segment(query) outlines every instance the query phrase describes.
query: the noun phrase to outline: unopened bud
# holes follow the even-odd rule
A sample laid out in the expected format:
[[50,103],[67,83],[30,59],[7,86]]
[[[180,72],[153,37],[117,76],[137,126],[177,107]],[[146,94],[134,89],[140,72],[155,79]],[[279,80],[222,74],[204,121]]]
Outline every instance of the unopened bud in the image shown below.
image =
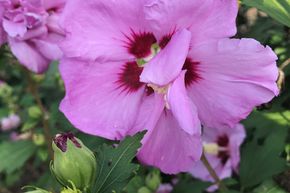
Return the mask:
[[54,140],[52,145],[54,152],[54,159],[51,165],[51,169],[54,174],[59,182],[66,187],[71,187],[71,184],[74,184],[75,188],[81,190],[85,190],[90,189],[95,179],[96,169],[96,159],[92,151],[89,150],[79,139],[75,138],[72,133],[57,135]]
[[81,191],[77,190],[69,189],[65,189],[60,192],[62,193],[81,193]]
[[33,134],[32,136],[33,142],[36,144],[34,145],[40,146],[45,144],[45,138],[43,134]]
[[146,186],[150,188],[150,189],[155,191],[159,186],[161,182],[160,172],[158,170],[154,170],[149,174],[147,175],[145,180]]
[[152,191],[146,187],[144,186],[145,187],[141,187],[138,191],[138,193],[152,193]]
[[73,183],[71,181],[72,188],[66,187],[68,188],[64,188],[61,192],[62,193],[83,193],[81,191],[77,189]]

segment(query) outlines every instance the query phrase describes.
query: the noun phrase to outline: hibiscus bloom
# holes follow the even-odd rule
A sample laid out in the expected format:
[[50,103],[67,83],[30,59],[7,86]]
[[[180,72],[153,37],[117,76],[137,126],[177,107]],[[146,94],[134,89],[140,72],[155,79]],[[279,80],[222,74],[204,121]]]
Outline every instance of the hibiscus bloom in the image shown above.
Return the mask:
[[277,57],[269,47],[265,47],[253,39],[228,39],[236,33],[235,20],[238,8],[236,0],[187,0],[183,1],[175,0],[124,0],[120,1],[106,0],[68,1],[63,13],[62,24],[67,33],[66,38],[61,47],[65,55],[61,62],[60,69],[66,88],[66,95],[59,108],[77,128],[87,133],[111,139],[121,139],[127,135],[131,135],[142,130],[148,130],[142,142],[143,146],[138,153],[139,160],[146,164],[156,166],[166,173],[176,173],[182,171],[188,171],[200,157],[202,150],[200,135],[201,124],[211,128],[232,127],[249,114],[255,106],[269,101],[279,92],[275,82],[278,75],[276,64]]
[[59,15],[65,4],[65,0],[0,0],[0,46],[7,41],[13,53],[20,62],[22,64],[32,71],[37,73],[41,73],[45,71],[52,60],[60,59],[62,53],[57,44],[63,37],[64,33],[58,24]]
[[[239,124],[233,128],[217,128],[219,129],[205,128],[203,135],[203,140],[205,155],[207,159],[213,168],[216,172],[220,179],[230,178],[234,170],[237,174],[240,160],[240,146],[243,142],[246,136],[245,130],[243,125]],[[202,180],[207,181],[214,182],[214,180],[209,173],[201,161],[198,161],[195,165],[190,171],[193,176]],[[217,186],[213,186],[208,190],[214,190]]]

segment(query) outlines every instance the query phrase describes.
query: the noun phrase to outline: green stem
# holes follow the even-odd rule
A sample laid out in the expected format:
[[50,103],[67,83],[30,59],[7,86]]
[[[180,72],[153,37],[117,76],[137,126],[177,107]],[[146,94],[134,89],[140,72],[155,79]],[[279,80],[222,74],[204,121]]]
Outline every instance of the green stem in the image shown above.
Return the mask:
[[219,188],[222,192],[227,192],[228,190],[224,183],[220,179],[215,171],[210,164],[206,157],[204,153],[203,153],[201,157],[201,160],[204,165],[210,174],[213,179],[214,179],[216,185],[217,184]]
[[39,107],[42,112],[42,122],[44,134],[49,155],[52,160],[53,158],[53,151],[51,145],[52,140],[52,136],[50,132],[49,121],[49,114],[44,106],[38,93],[38,86],[31,76],[31,73],[26,69],[24,69],[25,73],[27,77],[28,83],[28,87],[31,93],[35,100],[38,107]]

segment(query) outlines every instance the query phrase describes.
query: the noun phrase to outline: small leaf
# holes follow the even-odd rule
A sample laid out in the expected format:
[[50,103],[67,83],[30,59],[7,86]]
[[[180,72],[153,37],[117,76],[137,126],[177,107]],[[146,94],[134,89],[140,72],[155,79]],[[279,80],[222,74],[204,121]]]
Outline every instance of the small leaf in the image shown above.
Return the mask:
[[286,191],[282,190],[275,182],[271,180],[268,180],[266,181],[258,187],[252,191],[254,192],[252,193],[286,193]]
[[268,14],[276,20],[285,25],[289,27],[290,27],[290,0],[245,0],[241,1],[246,5],[255,7],[263,11]]
[[94,193],[106,193],[119,192],[129,183],[130,179],[134,176],[134,172],[136,172],[139,165],[131,163],[132,160],[135,156],[139,147],[141,146],[141,142],[140,142],[143,137],[145,133],[143,132],[139,133],[132,137],[128,137],[119,144],[118,147],[114,148],[112,146],[104,145],[97,151],[97,160],[98,164],[97,169],[97,175],[96,182],[94,188]]
[[[284,150],[286,143],[287,132],[289,125],[289,121],[287,117],[289,117],[290,113],[289,111],[271,112],[262,112],[254,111],[244,123],[248,129],[253,129],[254,129],[252,140],[245,144],[245,145],[242,149],[241,155],[240,170],[240,174],[241,184],[243,188],[248,188],[256,185],[260,183],[285,169],[286,165],[286,160],[285,160],[279,156]],[[248,130],[248,134],[248,138],[251,138],[249,134],[251,134],[250,130]]]
[[[49,192],[43,189],[38,188],[33,186],[27,186],[22,188],[22,189],[25,190],[25,193],[52,193],[50,192]],[[31,189],[32,190],[27,190],[27,189]]]
[[212,183],[199,181],[194,181],[192,177],[190,177],[186,179],[181,179],[174,187],[174,189],[172,193],[203,193],[204,191],[205,190],[212,185]]
[[31,106],[30,108],[29,106],[28,112],[29,116],[34,119],[39,119],[42,115],[42,113],[39,107],[37,106]]
[[39,121],[35,119],[31,119],[31,118],[27,120],[24,124],[21,129],[22,132],[28,131],[32,129],[37,125]]
[[33,155],[36,149],[36,146],[30,141],[18,141],[16,142],[7,142],[0,144],[0,173],[2,172],[6,172],[9,174],[22,167],[27,160]]
[[128,184],[125,189],[124,192],[129,193],[136,193],[141,187],[145,186],[145,179],[144,179],[140,176],[135,176]]

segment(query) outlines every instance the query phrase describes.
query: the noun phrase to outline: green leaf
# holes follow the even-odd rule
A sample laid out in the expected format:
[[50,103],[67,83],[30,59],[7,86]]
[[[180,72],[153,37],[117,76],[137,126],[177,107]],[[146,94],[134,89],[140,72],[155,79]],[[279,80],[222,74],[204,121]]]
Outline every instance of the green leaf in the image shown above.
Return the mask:
[[26,121],[23,125],[21,129],[22,132],[28,131],[32,129],[38,124],[39,120],[34,119],[30,118],[27,120]]
[[131,163],[132,160],[135,156],[139,147],[141,146],[141,142],[140,142],[143,137],[145,133],[139,133],[132,137],[128,137],[123,140],[116,148],[107,145],[103,145],[97,152],[97,160],[98,164],[97,169],[97,175],[96,182],[94,188],[94,193],[106,193],[119,192],[128,184],[130,180],[134,175],[138,168],[138,165]]
[[[42,189],[32,186],[27,186],[21,189],[25,190],[25,192],[26,193],[52,193],[47,191],[43,189]],[[26,190],[27,189],[32,189],[30,190]]]
[[211,183],[207,182],[198,181],[194,181],[192,177],[185,179],[179,181],[174,187],[174,189],[172,193],[202,193],[211,185],[212,185]]
[[60,189],[61,187],[53,175],[52,176],[50,170],[46,171],[44,172],[46,173],[44,173],[40,176],[39,177],[36,182],[35,180],[32,184],[38,187],[43,187],[41,188],[47,189],[53,192],[57,192],[56,190]]
[[8,187],[11,186],[15,185],[16,183],[20,181],[22,176],[23,176],[24,171],[22,170],[18,170],[14,172],[9,174],[10,175],[6,175],[5,179],[4,177],[5,183]]
[[[248,188],[258,184],[267,179],[280,172],[284,170],[286,166],[286,161],[279,156],[284,150],[287,133],[287,128],[289,127],[289,123],[287,119],[280,113],[264,113],[254,112],[245,123],[246,123],[247,128],[255,127],[255,132],[253,132],[253,138],[250,142],[246,143],[242,150],[241,158],[240,173],[241,184],[243,188]],[[287,114],[289,112],[281,112]]]
[[1,144],[0,145],[0,173],[5,172],[9,174],[22,167],[27,160],[33,155],[36,149],[36,146],[30,141],[18,141],[16,142],[5,142]]
[[40,108],[39,107],[35,105],[36,106],[33,106],[29,107],[28,112],[28,113],[31,118],[38,119],[42,116],[42,112]]
[[242,3],[246,5],[255,7],[263,11],[268,14],[276,20],[285,25],[289,27],[290,27],[290,0],[243,0]]
[[248,188],[260,183],[264,180],[272,176],[281,172],[285,169],[286,165],[285,160],[281,159],[277,153],[272,147],[272,143],[269,139],[264,146],[260,146],[252,142],[252,143],[247,144],[243,152],[241,162],[240,173],[241,183],[244,188]]
[[141,187],[145,186],[145,179],[144,179],[140,176],[135,176],[128,184],[125,189],[124,192],[129,193],[134,193],[138,192],[138,191]]
[[286,191],[285,191],[278,186],[273,180],[268,180],[266,181],[261,185],[255,189],[254,188],[253,193],[286,193]]

